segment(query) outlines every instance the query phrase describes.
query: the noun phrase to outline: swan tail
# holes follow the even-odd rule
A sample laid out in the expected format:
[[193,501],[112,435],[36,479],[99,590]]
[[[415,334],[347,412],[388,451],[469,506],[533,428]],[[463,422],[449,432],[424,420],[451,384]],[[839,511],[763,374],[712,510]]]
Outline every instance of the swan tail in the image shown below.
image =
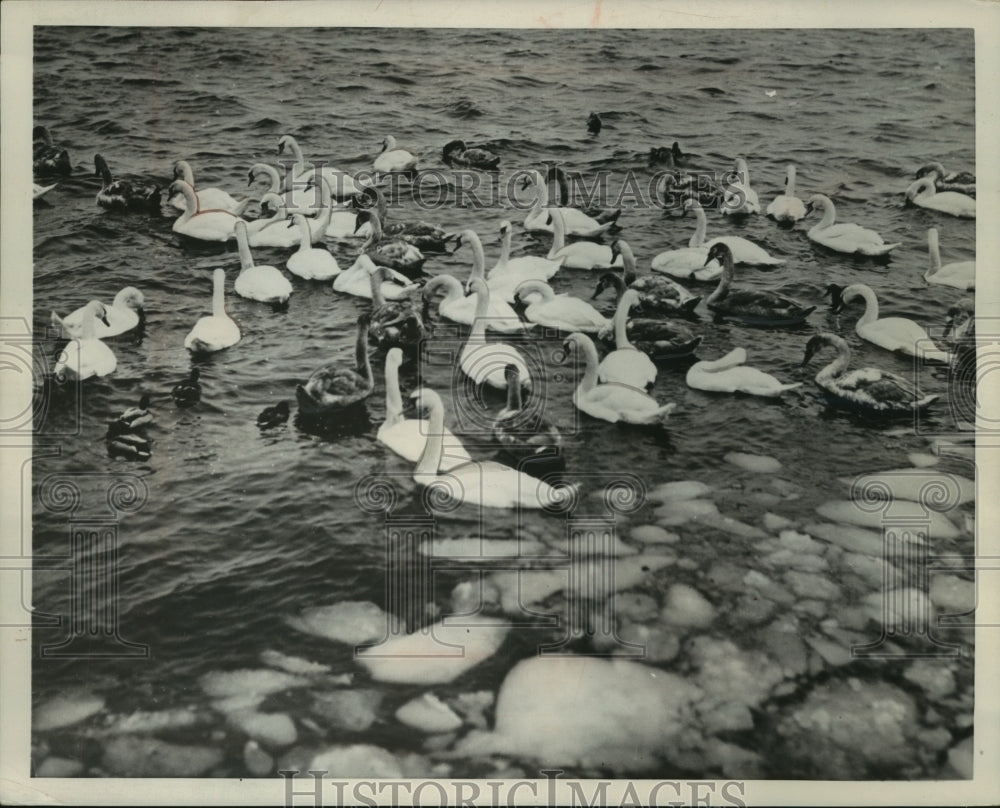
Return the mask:
[[924,351],[921,355],[925,361],[930,361],[939,362],[947,364],[951,363],[953,356],[951,353],[944,351],[936,350],[938,351]]
[[681,304],[681,309],[685,312],[691,313],[695,310],[702,300],[701,296],[697,296],[689,299]]
[[52,328],[56,329],[59,336],[63,337],[68,336],[62,319],[56,312],[52,311],[50,317],[50,323]]

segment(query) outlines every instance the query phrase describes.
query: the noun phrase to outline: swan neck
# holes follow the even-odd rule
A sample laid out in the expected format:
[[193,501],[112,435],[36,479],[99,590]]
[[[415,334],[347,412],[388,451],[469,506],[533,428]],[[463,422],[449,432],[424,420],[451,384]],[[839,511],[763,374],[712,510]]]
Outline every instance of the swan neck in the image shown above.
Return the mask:
[[180,186],[181,192],[184,197],[185,203],[185,215],[188,219],[199,213],[199,202],[192,186],[185,181],[181,181]]
[[224,276],[217,276],[213,285],[213,316],[218,317],[226,317],[225,304],[225,290],[224,285],[225,281]]
[[415,476],[422,475],[437,475],[443,449],[443,438],[444,420],[443,405],[439,398],[431,402],[429,408],[429,419],[428,432],[425,446],[414,472]]
[[859,320],[857,324],[864,325],[873,322],[879,319],[879,306],[877,298],[873,290],[863,285],[858,291],[862,297],[865,303],[865,312]]
[[707,217],[704,211],[700,205],[695,205],[694,209],[696,220],[696,227],[695,232],[689,242],[689,247],[699,247],[703,245],[706,238],[707,228]]
[[519,376],[515,374],[507,377],[507,409],[511,411],[518,411],[522,409],[521,386]]
[[385,368],[386,400],[386,422],[392,424],[402,419],[403,405],[399,383],[399,377],[398,366],[395,362],[387,361]]
[[584,375],[578,389],[584,393],[588,393],[597,385],[599,360],[596,348],[591,340],[587,339],[577,343],[583,352],[586,364]]
[[627,322],[631,301],[629,295],[622,295],[618,302],[614,318],[614,324],[616,348],[620,350],[627,349],[631,347],[627,334]]
[[368,341],[369,323],[363,322],[358,325],[358,332],[356,344],[356,369],[363,374],[370,385],[373,381],[373,375],[368,350]]
[[281,185],[279,173],[275,167],[268,164],[256,164],[255,169],[266,174],[270,180],[270,187],[269,191],[273,193],[280,193],[281,189]]
[[727,253],[723,260],[723,270],[716,288],[707,299],[706,303],[714,303],[722,299],[728,294],[734,275],[734,265],[731,253]]
[[102,184],[105,189],[112,184],[113,179],[109,168],[105,160],[102,158],[97,161],[97,167],[102,179]]
[[831,226],[835,223],[836,215],[835,207],[832,201],[826,200],[824,207],[824,213],[819,227],[826,228]]
[[794,165],[789,165],[787,171],[787,178],[785,195],[791,197],[795,196],[796,170]]
[[239,256],[242,270],[246,270],[255,266],[248,242],[247,232],[246,227],[241,225],[235,228]]
[[509,261],[512,244],[512,228],[508,227],[502,238],[500,256],[497,262],[497,266],[506,266]]
[[472,278],[485,279],[485,258],[483,246],[481,241],[475,233],[469,232],[467,235],[470,243],[473,255],[473,263]]
[[939,239],[937,231],[934,228],[928,231],[928,243],[930,263],[930,267],[924,277],[927,277],[941,269],[941,262],[939,246]]
[[565,229],[565,221],[560,210],[551,208],[550,212],[553,222],[553,244],[549,255],[554,255],[564,249],[566,236]]
[[308,219],[303,215],[297,214],[294,219],[297,223],[300,234],[300,243],[298,247],[298,252],[305,252],[311,249],[312,244],[311,231]]
[[834,344],[837,349],[837,356],[817,374],[817,379],[823,378],[830,379],[837,377],[847,369],[850,361],[850,349],[848,345],[845,341],[840,341]]
[[379,308],[385,305],[385,300],[381,286],[381,277],[382,273],[379,268],[369,272],[370,288],[372,300],[373,308]]

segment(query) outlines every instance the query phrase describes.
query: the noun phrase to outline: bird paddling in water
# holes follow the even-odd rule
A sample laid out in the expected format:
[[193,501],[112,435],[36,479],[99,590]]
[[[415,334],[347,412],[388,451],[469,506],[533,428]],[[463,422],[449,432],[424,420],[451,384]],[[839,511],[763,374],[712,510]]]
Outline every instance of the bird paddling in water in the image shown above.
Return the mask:
[[591,112],[587,120],[587,130],[593,135],[599,134],[602,128],[602,121],[598,114],[594,112]]
[[192,368],[188,379],[182,381],[175,385],[171,394],[176,405],[181,408],[189,408],[200,402],[202,389],[199,380],[199,372],[198,368]]

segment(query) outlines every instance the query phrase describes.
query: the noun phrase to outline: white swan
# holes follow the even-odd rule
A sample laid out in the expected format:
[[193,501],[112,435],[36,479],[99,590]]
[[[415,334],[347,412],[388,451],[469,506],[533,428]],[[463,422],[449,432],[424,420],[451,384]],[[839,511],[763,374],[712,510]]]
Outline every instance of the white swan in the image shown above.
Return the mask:
[[506,298],[508,302],[512,301],[513,290],[520,282],[533,279],[547,281],[556,273],[563,263],[560,259],[555,260],[545,257],[528,255],[510,259],[512,240],[512,224],[505,220],[500,223],[501,252],[496,264],[487,274],[486,278],[492,292],[502,288],[511,290],[511,297]]
[[418,160],[411,152],[398,147],[395,139],[392,135],[388,135],[383,140],[381,152],[373,164],[373,171],[380,173],[404,173],[416,169]]
[[43,186],[33,182],[33,200],[39,199],[58,185],[58,183],[47,186]]
[[614,319],[616,349],[605,356],[598,367],[598,380],[604,383],[619,383],[643,390],[654,383],[657,375],[657,367],[645,353],[631,345],[626,331],[629,309],[639,302],[639,292],[628,288],[619,299]]
[[[385,363],[386,411],[385,420],[376,433],[377,440],[408,461],[418,463],[424,451],[430,432],[430,422],[426,419],[405,419],[403,415],[403,403],[399,385],[399,368],[404,357],[401,348],[391,348],[386,355]],[[458,439],[449,429],[444,428],[443,440],[444,448],[439,467],[444,471],[471,460],[471,456]]]
[[299,229],[299,248],[290,256],[286,264],[287,269],[293,274],[304,279],[324,281],[340,275],[342,271],[333,255],[325,248],[311,246],[312,242],[311,228],[308,219],[300,213],[291,214],[292,224]]
[[788,224],[793,223],[805,217],[806,213],[806,206],[802,199],[795,195],[796,170],[794,164],[789,164],[786,170],[785,187],[783,193],[775,198],[768,206],[765,214],[778,222]]
[[[296,187],[313,180],[315,176],[315,161],[307,164],[302,151],[294,137],[290,135],[285,135],[279,138],[277,153],[281,155],[289,152],[295,158],[295,162],[290,172],[286,172],[284,187],[294,191]],[[338,199],[347,199],[362,190],[363,186],[355,182],[353,178],[345,172],[331,166],[323,165],[320,170],[320,175],[328,181],[333,195]]]
[[535,188],[535,200],[524,221],[525,230],[553,232],[554,226],[549,220],[549,213],[554,210],[559,210],[563,214],[566,235],[589,237],[600,235],[613,226],[613,221],[601,223],[577,209],[568,207],[550,208],[547,185],[539,171],[531,170],[525,180],[524,189],[529,184]]
[[527,280],[516,286],[515,297],[533,296],[524,311],[525,318],[534,323],[567,332],[577,331],[595,333],[610,324],[608,319],[587,302],[568,294],[556,295],[549,284],[539,280]]
[[704,391],[732,393],[737,392],[766,397],[776,397],[786,390],[800,387],[801,383],[784,384],[772,375],[751,367],[746,367],[747,354],[745,348],[737,347],[719,359],[711,361],[699,361],[690,367],[686,376],[686,383],[691,388]]
[[963,218],[976,218],[976,201],[973,197],[954,191],[937,192],[933,177],[927,176],[912,183],[905,192],[907,199],[915,205],[932,210]]
[[134,287],[124,287],[117,293],[111,306],[103,308],[104,320],[94,317],[93,301],[60,319],[53,311],[51,321],[64,338],[79,338],[83,333],[83,324],[85,319],[94,320],[94,336],[99,339],[103,339],[120,335],[137,327],[142,321],[142,312],[145,301],[142,293]]
[[420,388],[412,394],[421,409],[429,409],[429,433],[424,451],[414,471],[413,478],[418,485],[435,486],[436,493],[449,499],[486,507],[538,509],[557,506],[573,495],[573,489],[556,488],[527,474],[495,461],[472,461],[453,466],[441,473],[444,427],[443,403],[437,393],[427,388]]
[[593,417],[614,423],[651,424],[664,422],[677,405],[673,403],[661,405],[649,395],[634,387],[617,383],[598,384],[598,355],[592,340],[582,333],[573,333],[565,340],[564,346],[567,351],[574,348],[583,352],[586,363],[585,373],[573,396],[574,405],[583,412]]
[[839,312],[852,300],[859,297],[865,301],[865,311],[854,327],[859,337],[887,350],[895,351],[933,361],[950,362],[951,354],[938,348],[931,340],[926,330],[910,319],[895,317],[879,318],[879,304],[875,293],[868,285],[858,283],[850,285],[845,288],[832,284],[827,287],[832,296],[834,312]]
[[[465,286],[466,290],[471,289],[471,282],[475,279],[482,280],[490,290],[490,302],[487,314],[488,326],[495,330],[507,333],[526,330],[526,326],[509,303],[514,300],[514,291],[509,285],[511,278],[502,275],[492,280],[487,280],[485,274],[485,258],[482,244],[476,232],[472,230],[462,230],[456,236],[456,252],[464,244],[469,244],[473,255],[473,264]],[[453,293],[449,291],[449,300]]]
[[655,271],[676,277],[708,282],[715,280],[722,274],[722,267],[716,260],[706,264],[710,248],[717,243],[726,244],[732,252],[734,263],[755,266],[780,266],[786,264],[785,260],[771,256],[767,251],[745,238],[734,236],[724,236],[706,240],[707,217],[700,203],[694,197],[684,201],[685,214],[689,209],[694,212],[696,219],[696,229],[689,242],[689,248],[662,252],[652,259],[651,268]]
[[815,194],[809,198],[806,207],[807,216],[813,209],[823,210],[823,219],[808,231],[808,238],[812,241],[835,251],[850,254],[855,253],[868,256],[879,256],[888,254],[901,243],[886,244],[881,236],[876,232],[852,223],[836,223],[836,212],[833,202],[825,195]]
[[548,256],[549,260],[558,262],[566,268],[590,270],[623,266],[622,257],[613,255],[611,246],[588,241],[578,241],[566,245],[566,227],[564,211],[569,209],[552,208],[548,211],[550,215],[554,234],[553,243]]
[[[332,285],[335,291],[360,297],[371,299],[371,279],[370,272],[374,271],[377,265],[366,255],[359,255],[353,265],[336,276]],[[410,294],[420,288],[403,275],[389,268],[388,273],[394,278],[395,282],[383,281],[381,285],[381,291],[385,300],[397,300]]]
[[459,363],[462,371],[477,384],[486,384],[497,389],[506,390],[507,386],[505,368],[507,364],[515,364],[520,375],[522,387],[531,389],[531,375],[523,356],[512,346],[505,343],[487,343],[485,337],[490,305],[490,294],[486,283],[479,279],[473,279],[470,283],[472,291],[477,297],[474,322],[469,337],[460,354]]
[[105,317],[105,307],[97,300],[88,303],[81,318],[80,335],[66,344],[52,372],[57,381],[61,382],[65,379],[68,372],[81,381],[94,376],[101,377],[113,373],[117,366],[117,360],[112,350],[95,336],[95,325],[100,321],[107,325]]
[[234,228],[238,217],[231,212],[219,210],[201,210],[194,189],[184,180],[175,180],[170,187],[170,194],[181,193],[185,201],[185,212],[175,220],[172,226],[173,231],[190,238],[204,241],[223,242],[233,237]]
[[241,270],[234,283],[235,292],[243,297],[260,302],[283,304],[288,300],[293,290],[290,282],[276,267],[268,265],[255,265],[248,242],[246,222],[239,220],[236,225],[235,231],[241,265]]
[[[174,164],[173,177],[187,182],[195,192],[199,205],[202,210],[214,209],[227,211],[239,216],[244,213],[249,204],[249,199],[238,201],[227,192],[218,188],[212,188],[198,189],[195,183],[192,169],[189,163],[183,159]],[[172,195],[168,201],[170,205],[180,210],[186,210],[186,204],[183,194],[178,193]]]
[[[423,293],[426,297],[443,288],[446,294],[438,302],[438,315],[457,323],[470,326],[475,322],[478,296],[474,293],[467,296],[463,291],[462,283],[446,273],[431,278],[423,288]],[[494,299],[491,295],[486,320],[487,327],[503,333],[523,332],[526,327],[517,314],[505,301]]]
[[300,184],[296,187],[285,190],[277,169],[273,166],[262,163],[254,163],[248,171],[248,186],[252,185],[261,174],[265,175],[269,181],[267,192],[279,195],[282,199],[285,211],[289,213],[299,212],[308,215],[314,215],[320,212],[322,204],[320,192],[318,186],[311,186],[307,188]]
[[722,215],[737,215],[758,214],[760,210],[758,194],[751,188],[748,167],[745,159],[740,157],[735,160],[735,169],[736,179],[724,189],[721,211]]
[[212,315],[200,318],[184,340],[185,348],[193,352],[214,352],[230,347],[240,341],[241,335],[239,327],[227,314],[225,308],[225,271],[219,267],[213,274],[213,290]]
[[966,291],[971,291],[975,289],[975,261],[956,262],[942,266],[939,248],[938,232],[936,228],[929,228],[927,232],[930,263],[929,267],[922,277],[929,283],[951,286]]

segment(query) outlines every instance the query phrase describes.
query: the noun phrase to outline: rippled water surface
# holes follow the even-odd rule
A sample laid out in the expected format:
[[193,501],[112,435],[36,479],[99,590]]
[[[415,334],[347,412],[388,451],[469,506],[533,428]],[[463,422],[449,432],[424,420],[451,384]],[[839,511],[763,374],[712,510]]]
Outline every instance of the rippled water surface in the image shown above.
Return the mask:
[[[911,423],[875,424],[828,410],[812,381],[822,362],[800,367],[809,333],[828,329],[850,340],[856,362],[910,374],[913,362],[860,341],[852,332],[858,309],[830,315],[825,285],[864,282],[876,289],[884,312],[915,319],[937,334],[960,291],[924,284],[927,227],[939,227],[945,262],[974,258],[976,223],[903,206],[903,193],[917,167],[934,158],[950,169],[975,171],[973,36],[963,30],[807,31],[506,31],[36,28],[33,123],[46,125],[71,154],[74,172],[34,207],[34,329],[42,334],[52,311],[64,313],[133,284],[146,296],[145,334],[111,341],[119,364],[115,375],[86,383],[78,414],[72,394],[55,396],[36,442],[34,548],[40,557],[67,553],[67,515],[44,504],[37,489],[52,474],[94,472],[76,483],[100,520],[109,475],[138,474],[149,498],[118,513],[120,637],[149,646],[149,659],[34,659],[35,705],[80,688],[103,699],[102,708],[82,723],[36,734],[36,763],[48,754],[81,761],[89,774],[142,774],[108,759],[109,726],[136,711],[190,710],[199,720],[158,733],[175,745],[209,747],[222,753],[207,775],[246,777],[245,732],[211,706],[203,678],[212,672],[262,668],[268,650],[316,661],[377,694],[376,721],[364,729],[331,729],[312,699],[331,679],[272,694],[261,710],[287,714],[296,726],[297,744],[262,744],[276,760],[287,751],[343,743],[374,743],[397,755],[420,754],[408,773],[473,776],[538,770],[531,756],[470,754],[440,763],[422,735],[395,722],[395,709],[427,688],[371,683],[346,646],[290,629],[286,620],[311,606],[369,600],[386,608],[383,515],[361,510],[353,493],[358,480],[371,473],[394,475],[403,513],[418,512],[409,465],[374,440],[384,412],[380,353],[368,422],[325,430],[297,422],[264,432],[254,424],[259,411],[284,399],[321,363],[352,356],[355,318],[368,304],[296,278],[289,307],[281,312],[234,295],[238,255],[183,245],[171,230],[172,215],[119,215],[94,205],[93,154],[103,153],[116,176],[169,180],[173,160],[188,159],[200,184],[244,195],[252,162],[275,162],[278,136],[292,132],[307,154],[351,172],[369,168],[385,134],[418,153],[423,168],[444,171],[440,148],[453,137],[487,145],[499,154],[506,173],[556,160],[585,173],[606,169],[614,197],[626,172],[649,179],[648,149],[679,141],[694,168],[725,171],[743,154],[764,205],[780,191],[787,162],[798,165],[798,195],[821,192],[835,199],[839,219],[861,223],[902,244],[884,265],[823,252],[806,240],[808,222],[786,231],[762,216],[735,224],[710,211],[709,236],[737,232],[788,261],[782,268],[741,270],[737,283],[779,289],[818,309],[803,330],[769,331],[713,322],[702,307],[691,327],[704,338],[697,355],[710,360],[743,345],[753,365],[802,386],[779,401],[702,393],[685,386],[685,365],[663,365],[651,394],[678,406],[665,429],[616,426],[577,416],[571,402],[576,372],[553,370],[547,386],[546,412],[567,431],[566,477],[581,483],[581,512],[602,514],[602,487],[629,472],[650,489],[675,479],[705,481],[722,513],[759,528],[767,511],[801,525],[816,520],[815,507],[849,492],[839,478],[910,465],[907,453],[930,451]],[[720,573],[780,577],[759,542],[693,523],[678,527],[669,565],[637,586],[660,604],[673,584],[693,585],[715,608],[710,626],[678,632],[680,652],[658,666],[698,683],[698,643],[709,638],[742,664],[759,652],[784,671],[784,680],[752,706],[750,723],[719,728],[695,719],[701,739],[638,770],[648,776],[953,777],[945,752],[971,732],[971,633],[947,632],[967,653],[945,664],[955,688],[937,696],[905,675],[903,661],[833,662],[812,649],[803,667],[772,637],[781,619],[806,660],[802,638],[813,637],[871,591],[831,562],[824,575],[841,587],[833,601],[801,590],[762,618],[747,607],[747,592],[718,582]],[[801,705],[843,681],[890,687],[914,705],[910,756],[866,763],[847,756],[801,754],[789,726]],[[210,306],[212,268],[228,270],[227,306],[244,333],[240,344],[199,361],[204,401],[190,410],[176,409],[168,393],[193,365],[183,338]],[[491,207],[421,211],[408,197],[394,219],[422,218],[480,233],[491,266],[500,219],[515,221],[514,254],[545,254],[550,242],[520,228],[524,213],[504,201]],[[644,273],[656,252],[688,243],[695,221],[648,208],[624,210],[619,221]],[[508,671],[553,632],[516,628],[490,660],[434,691],[446,701],[468,692],[496,692]],[[142,464],[109,459],[104,447],[105,424],[144,393],[153,396],[153,457]],[[441,519],[436,536],[511,538],[517,528],[509,512]],[[46,613],[68,614],[68,576],[51,571],[35,575],[34,605]],[[944,397],[921,431],[950,431],[946,369],[920,368],[920,384]],[[423,383],[442,392],[449,418],[475,405],[452,396],[452,365],[440,359],[422,370]],[[733,451],[772,456],[783,466],[775,475],[756,475],[722,460]],[[447,612],[453,586],[475,577],[465,568],[436,574],[432,605]],[[586,271],[562,270],[555,289],[590,299],[595,277]],[[552,541],[564,534],[564,517],[525,516],[525,532]],[[425,269],[465,277],[470,252],[429,259]],[[619,520],[619,536],[628,541],[630,526],[655,522],[652,502]],[[576,772],[631,773],[626,763],[590,761]],[[971,537],[936,541],[940,553],[969,553]],[[329,243],[342,267],[353,262],[357,242]],[[854,638],[873,642],[880,629],[844,619]],[[289,251],[261,249],[255,261],[283,267]],[[61,629],[37,627],[34,644],[59,642]],[[600,112],[605,128],[592,138],[584,125],[591,110]],[[748,759],[718,755],[718,742],[750,750]],[[488,458],[496,450],[468,436],[471,454]],[[545,362],[558,351],[559,338],[539,342]],[[403,393],[415,387],[416,369],[405,367]],[[971,477],[969,467],[945,461],[944,467]],[[488,393],[486,407],[495,412],[503,401]],[[593,650],[584,637],[571,650]],[[98,607],[112,596],[95,589]]]

